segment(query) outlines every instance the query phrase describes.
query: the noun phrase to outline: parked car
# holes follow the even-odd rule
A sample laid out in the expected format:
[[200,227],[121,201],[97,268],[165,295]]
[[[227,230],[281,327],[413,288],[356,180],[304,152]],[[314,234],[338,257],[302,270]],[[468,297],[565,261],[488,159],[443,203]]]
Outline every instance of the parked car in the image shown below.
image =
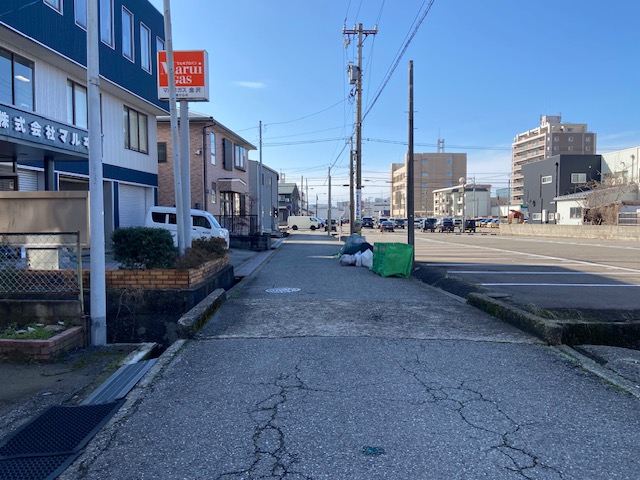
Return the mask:
[[406,223],[404,219],[395,219],[394,222],[394,228],[398,228],[405,229],[405,225]]
[[423,218],[422,220],[421,218],[421,223],[420,227],[423,232],[429,231],[434,232],[435,232],[437,219],[435,218]]
[[[215,217],[207,211],[195,209],[191,209],[191,239],[218,237],[224,239],[228,249],[230,242],[230,238],[228,229],[222,228]],[[154,206],[147,211],[145,222],[145,226],[155,228],[162,228],[168,230],[171,234],[173,238],[175,246],[178,246],[176,207]]]
[[474,219],[466,219],[465,222],[465,231],[476,232],[476,220]]
[[453,219],[451,218],[443,218],[439,220],[440,223],[438,228],[440,233],[451,232],[453,232],[455,228],[455,224]]
[[381,232],[388,231],[394,232],[394,223],[388,220],[384,220],[380,222],[379,227]]
[[478,225],[481,227],[487,227],[488,225],[492,220],[491,218],[483,218],[479,220]]
[[362,217],[362,227],[365,228],[374,228],[374,221],[372,217],[366,216],[367,217]]
[[382,222],[385,221],[389,221],[389,219],[385,217],[381,217],[377,220],[376,225],[376,227],[379,228]]
[[499,219],[493,219],[489,225],[492,228],[499,228],[502,221]]

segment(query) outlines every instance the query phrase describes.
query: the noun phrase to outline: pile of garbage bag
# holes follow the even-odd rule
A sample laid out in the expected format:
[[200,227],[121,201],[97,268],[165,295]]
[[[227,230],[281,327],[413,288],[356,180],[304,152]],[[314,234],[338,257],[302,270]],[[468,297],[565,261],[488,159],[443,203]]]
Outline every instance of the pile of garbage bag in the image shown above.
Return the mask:
[[340,264],[348,266],[363,266],[371,269],[373,266],[373,246],[366,242],[365,238],[355,233],[348,237],[340,251]]

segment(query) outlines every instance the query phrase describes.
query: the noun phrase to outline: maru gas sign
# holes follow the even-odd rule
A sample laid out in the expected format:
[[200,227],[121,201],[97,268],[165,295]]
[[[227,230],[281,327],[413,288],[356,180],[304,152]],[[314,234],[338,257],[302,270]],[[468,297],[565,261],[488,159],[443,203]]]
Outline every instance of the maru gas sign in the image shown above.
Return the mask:
[[[174,73],[176,88],[176,98],[181,100],[198,101],[208,101],[209,92],[208,89],[208,56],[206,51],[174,51]],[[158,51],[158,98],[162,100],[169,100],[169,95],[168,66],[166,58],[166,51]]]

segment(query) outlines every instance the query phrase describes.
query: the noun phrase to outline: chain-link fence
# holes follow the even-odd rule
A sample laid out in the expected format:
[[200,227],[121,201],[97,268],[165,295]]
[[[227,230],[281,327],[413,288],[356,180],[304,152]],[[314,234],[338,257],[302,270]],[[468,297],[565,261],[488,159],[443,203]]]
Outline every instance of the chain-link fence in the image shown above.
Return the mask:
[[45,294],[77,294],[82,302],[82,262],[79,232],[67,233],[57,233],[0,233],[0,294],[8,295],[12,294],[34,296]]

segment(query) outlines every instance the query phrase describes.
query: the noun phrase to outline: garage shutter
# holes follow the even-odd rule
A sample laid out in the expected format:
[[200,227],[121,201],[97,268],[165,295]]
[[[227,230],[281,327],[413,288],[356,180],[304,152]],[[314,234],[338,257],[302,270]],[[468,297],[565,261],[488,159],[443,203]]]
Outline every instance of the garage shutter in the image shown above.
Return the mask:
[[26,170],[21,170],[18,172],[19,182],[19,191],[38,191],[38,172],[34,171]]
[[138,226],[143,226],[145,222],[146,206],[146,201],[145,188],[136,186],[119,184],[119,227]]

